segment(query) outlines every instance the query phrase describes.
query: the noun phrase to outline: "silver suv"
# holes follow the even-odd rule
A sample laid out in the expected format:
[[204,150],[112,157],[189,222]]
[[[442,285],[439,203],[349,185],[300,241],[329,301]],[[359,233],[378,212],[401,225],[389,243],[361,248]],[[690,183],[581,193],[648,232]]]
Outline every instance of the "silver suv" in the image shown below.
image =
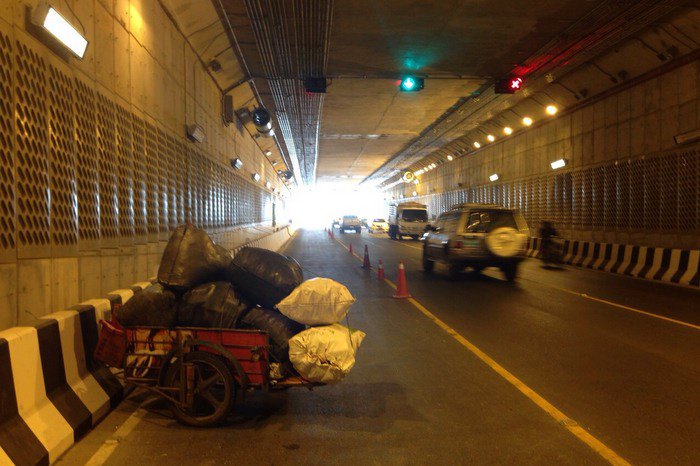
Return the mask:
[[360,220],[357,216],[353,215],[347,215],[343,216],[339,227],[340,233],[344,233],[348,230],[353,230],[357,233],[361,233],[361,224]]
[[526,257],[527,243],[529,232],[528,227],[523,217],[516,210],[495,205],[479,204],[461,204],[440,215],[427,234],[424,243],[422,260],[424,272],[431,273],[436,261],[446,263],[449,268],[450,276],[455,276],[466,267],[471,267],[478,273],[486,267],[492,266],[500,268],[509,282],[516,279],[518,264]]

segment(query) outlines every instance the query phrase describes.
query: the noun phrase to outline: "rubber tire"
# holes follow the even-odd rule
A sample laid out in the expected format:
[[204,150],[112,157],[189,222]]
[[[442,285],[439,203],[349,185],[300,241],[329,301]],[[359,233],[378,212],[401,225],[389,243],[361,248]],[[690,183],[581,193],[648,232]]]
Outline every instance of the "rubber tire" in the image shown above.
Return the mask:
[[390,238],[390,239],[395,240],[396,238],[396,229],[394,225],[390,225],[392,226],[389,226],[388,234]]
[[411,235],[411,238],[414,240],[418,240],[419,236],[420,235]]
[[504,274],[507,281],[512,283],[517,278],[517,274],[518,264],[515,262],[504,264],[500,267]]
[[[200,351],[195,351],[184,355],[185,362],[194,364],[198,367],[207,367],[216,371],[219,375],[223,383],[224,397],[220,406],[212,414],[204,416],[199,416],[183,410],[173,403],[169,402],[170,408],[176,419],[182,424],[195,427],[208,427],[222,422],[230,413],[235,401],[236,383],[226,363],[219,357],[211,353]],[[180,374],[179,364],[171,364],[165,377],[166,386],[179,386],[178,378]]]
[[355,231],[356,233],[361,234],[361,228],[356,228]]
[[429,260],[424,250],[422,257],[422,267],[424,272],[428,274],[430,274],[434,271],[435,262],[430,259]]

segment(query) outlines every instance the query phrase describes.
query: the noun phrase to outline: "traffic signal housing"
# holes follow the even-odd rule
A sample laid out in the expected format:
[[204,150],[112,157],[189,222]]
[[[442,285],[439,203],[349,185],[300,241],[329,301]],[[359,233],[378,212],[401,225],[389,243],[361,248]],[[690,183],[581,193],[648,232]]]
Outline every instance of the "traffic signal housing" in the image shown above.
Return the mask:
[[399,90],[402,92],[416,92],[422,90],[424,87],[424,79],[419,77],[411,76],[407,76],[402,78],[399,84]]
[[496,81],[495,86],[495,94],[513,94],[522,89],[524,82],[521,77],[514,76],[510,76]]

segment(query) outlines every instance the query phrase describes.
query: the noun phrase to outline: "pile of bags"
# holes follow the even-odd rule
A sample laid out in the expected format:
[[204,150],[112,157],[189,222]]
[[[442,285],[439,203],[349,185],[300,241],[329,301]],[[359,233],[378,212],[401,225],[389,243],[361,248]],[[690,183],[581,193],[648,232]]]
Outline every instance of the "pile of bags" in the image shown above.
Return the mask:
[[148,326],[161,327],[190,327],[256,329],[269,332],[272,358],[280,364],[280,377],[298,374],[311,382],[330,383],[338,382],[349,373],[355,363],[355,353],[366,334],[340,325],[355,300],[345,286],[330,279],[318,278],[304,281],[301,267],[294,259],[268,250],[249,247],[244,248],[234,257],[224,248],[214,243],[204,231],[191,225],[182,225],[175,230],[165,249],[158,273],[158,284],[150,286],[133,297],[116,312],[118,323],[128,327]]

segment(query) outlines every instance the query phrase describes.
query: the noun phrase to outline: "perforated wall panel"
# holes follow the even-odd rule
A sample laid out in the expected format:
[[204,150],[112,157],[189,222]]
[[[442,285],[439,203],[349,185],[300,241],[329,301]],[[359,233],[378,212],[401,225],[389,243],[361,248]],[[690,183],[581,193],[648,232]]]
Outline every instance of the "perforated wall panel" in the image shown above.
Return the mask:
[[116,149],[117,169],[118,219],[120,238],[120,244],[125,245],[133,244],[135,231],[134,218],[134,162],[132,117],[130,111],[117,104],[116,109]]
[[17,234],[20,257],[45,257],[50,255],[49,192],[50,192],[47,133],[48,127],[45,106],[48,97],[46,92],[47,74],[47,66],[44,59],[28,45],[16,39],[15,46],[15,70],[14,77],[16,178]]
[[49,122],[50,170],[50,183],[51,187],[50,208],[52,248],[52,255],[74,255],[77,251],[78,234],[77,229],[77,195],[75,182],[76,174],[74,139],[74,117],[72,104],[74,100],[74,82],[69,76],[54,66],[49,66],[49,104],[48,108]]
[[85,83],[75,79],[75,93],[74,108],[76,128],[75,133],[75,143],[77,163],[76,167],[78,204],[78,231],[80,242],[80,249],[96,249],[99,245],[100,234],[99,213],[99,163],[96,146],[97,132],[96,127],[95,92],[93,88]]
[[115,130],[115,103],[103,95],[98,93],[97,102],[97,149],[99,164],[99,202],[101,247],[114,247],[118,246],[119,231],[118,218],[117,163],[115,151],[116,147]]
[[14,144],[13,138],[14,130],[13,120],[12,59],[13,44],[10,37],[0,32],[0,261],[4,262],[13,261],[15,257],[15,163],[13,154]]

